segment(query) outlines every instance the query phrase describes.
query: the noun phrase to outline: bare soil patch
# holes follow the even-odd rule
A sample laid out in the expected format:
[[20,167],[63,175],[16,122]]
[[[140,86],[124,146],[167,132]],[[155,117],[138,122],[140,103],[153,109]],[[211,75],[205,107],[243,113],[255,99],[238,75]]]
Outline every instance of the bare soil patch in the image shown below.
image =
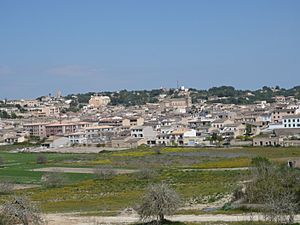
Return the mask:
[[14,188],[12,189],[17,190],[22,190],[27,189],[40,187],[40,185],[26,184],[14,184]]
[[[80,168],[62,167],[49,167],[45,168],[39,168],[31,170],[31,171],[48,172],[54,172],[71,173],[75,173],[90,174],[94,174],[94,172],[95,168]],[[117,174],[127,174],[136,172],[139,170],[123,169],[111,169]]]
[[57,153],[98,153],[104,151],[119,151],[128,149],[126,148],[118,148],[100,147],[87,146],[85,147],[69,147],[51,148],[43,148],[39,147],[33,148],[18,149],[12,152],[31,152],[36,153],[34,152]]

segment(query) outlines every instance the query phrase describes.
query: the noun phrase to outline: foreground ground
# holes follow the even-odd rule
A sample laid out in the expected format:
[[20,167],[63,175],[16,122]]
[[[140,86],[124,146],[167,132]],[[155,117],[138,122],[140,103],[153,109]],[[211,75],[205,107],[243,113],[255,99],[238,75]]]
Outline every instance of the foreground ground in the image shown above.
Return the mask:
[[[56,213],[79,213],[83,216],[120,216],[126,209],[135,207],[139,204],[141,196],[147,186],[151,183],[166,182],[176,189],[184,200],[185,204],[178,212],[177,216],[191,214],[200,215],[209,213],[218,214],[230,214],[244,212],[240,210],[225,210],[222,206],[229,201],[232,193],[241,183],[247,179],[248,169],[252,158],[258,156],[266,157],[277,163],[285,163],[289,160],[300,158],[300,148],[233,148],[223,149],[203,148],[199,149],[191,148],[168,148],[158,149],[144,148],[119,151],[103,151],[99,153],[42,153],[49,160],[43,164],[37,164],[36,159],[41,153],[11,153],[0,148],[0,156],[4,162],[0,170],[0,179],[9,180],[18,184],[14,193],[7,195],[0,195],[0,204],[14,194],[25,195],[40,205],[43,212],[50,213],[49,217],[60,215]],[[54,188],[47,188],[42,186],[41,179],[45,172],[58,171],[64,174],[66,181],[65,186]],[[93,173],[95,167],[101,166],[109,167],[113,170],[117,171],[115,175],[109,179],[97,179]],[[70,214],[65,214],[69,216],[69,221],[82,220],[77,217],[73,218]],[[146,167],[151,174],[146,175],[141,173]],[[187,222],[190,220],[178,220]],[[76,152],[75,148],[72,152]]]
[[[229,215],[219,214],[215,215],[207,214],[202,215],[180,215],[170,216],[166,218],[170,221],[182,222],[180,224],[194,225],[199,224],[229,224],[232,222],[241,222],[235,224],[252,224],[256,222],[261,224],[265,224],[263,215],[255,214],[241,214]],[[94,216],[86,217],[82,216],[80,217],[68,214],[47,214],[46,218],[48,222],[48,225],[58,225],[56,224],[65,225],[94,225],[99,224],[103,225],[108,224],[135,224],[139,223],[139,218],[135,215],[127,216],[129,215],[122,215],[111,217],[99,217]],[[300,215],[295,217],[295,223],[300,222]]]

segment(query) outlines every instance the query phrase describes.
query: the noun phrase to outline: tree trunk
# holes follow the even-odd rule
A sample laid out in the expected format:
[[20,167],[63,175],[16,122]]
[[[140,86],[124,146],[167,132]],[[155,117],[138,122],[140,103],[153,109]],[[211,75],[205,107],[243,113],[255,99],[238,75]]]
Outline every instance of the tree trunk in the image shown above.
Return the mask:
[[165,220],[164,215],[165,214],[159,214],[159,220],[161,224],[164,220]]
[[28,218],[26,216],[22,219],[23,225],[29,225]]

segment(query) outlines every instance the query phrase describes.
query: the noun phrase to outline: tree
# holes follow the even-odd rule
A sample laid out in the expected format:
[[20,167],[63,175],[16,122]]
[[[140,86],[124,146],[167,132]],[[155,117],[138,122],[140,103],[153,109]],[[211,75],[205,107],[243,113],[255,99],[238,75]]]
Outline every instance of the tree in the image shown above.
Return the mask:
[[251,136],[252,132],[252,125],[250,124],[246,124],[245,135],[246,136],[248,137]]
[[298,206],[295,193],[291,190],[287,188],[281,189],[276,188],[278,187],[269,187],[269,191],[264,193],[265,205],[264,211],[263,212],[265,216],[265,218],[271,221],[274,221],[278,223],[290,223],[290,224],[294,222],[294,215],[296,214]]
[[16,113],[12,112],[10,118],[12,119],[16,119],[17,117]]
[[221,135],[218,135],[218,134],[214,132],[210,138],[211,141],[215,143],[216,142],[220,143],[223,139]]
[[252,160],[253,169],[251,171],[251,176],[250,178],[251,182],[247,183],[246,188],[245,195],[246,199],[249,203],[260,204],[263,206],[262,210],[267,220],[279,222],[292,223],[294,218],[295,213],[299,210],[300,177],[299,171],[293,169],[286,166],[282,167],[275,166],[268,160],[264,158],[259,157]]
[[140,216],[140,218],[144,221],[155,218],[157,223],[157,224],[161,224],[165,219],[165,215],[169,215],[175,212],[179,206],[181,201],[179,195],[172,189],[166,184],[161,183],[159,184],[155,184],[148,187],[142,200],[142,204],[138,207],[137,211]]
[[10,117],[10,116],[6,111],[2,110],[0,110],[0,118],[9,119]]
[[[25,197],[17,196],[14,197],[9,201],[4,204],[2,214],[6,216],[6,220],[9,220],[10,222],[15,221],[24,225],[29,225],[29,223],[37,225],[41,224],[45,223],[44,222],[41,217],[40,212],[37,206],[30,201],[30,200]],[[13,224],[8,222],[7,224]]]

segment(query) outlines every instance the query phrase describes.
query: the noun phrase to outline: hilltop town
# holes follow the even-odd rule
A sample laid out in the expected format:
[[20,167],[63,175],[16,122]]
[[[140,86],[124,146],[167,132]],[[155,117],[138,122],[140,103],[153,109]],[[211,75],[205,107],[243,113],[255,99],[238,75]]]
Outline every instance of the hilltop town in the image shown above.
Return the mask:
[[212,88],[206,91],[202,91],[180,87],[172,89],[160,89],[148,91],[133,91],[105,92],[70,95],[64,97],[59,90],[54,96],[48,95],[34,99],[16,100],[0,100],[0,145],[8,145],[22,143],[31,143],[43,149],[58,149],[66,147],[101,147],[118,149],[119,148],[135,148],[141,146],[176,146],[193,147],[216,146],[300,146],[300,88],[296,87],[287,90],[279,87],[272,88],[264,87],[256,91],[244,91],[236,90],[232,87],[223,86],[218,88]]

